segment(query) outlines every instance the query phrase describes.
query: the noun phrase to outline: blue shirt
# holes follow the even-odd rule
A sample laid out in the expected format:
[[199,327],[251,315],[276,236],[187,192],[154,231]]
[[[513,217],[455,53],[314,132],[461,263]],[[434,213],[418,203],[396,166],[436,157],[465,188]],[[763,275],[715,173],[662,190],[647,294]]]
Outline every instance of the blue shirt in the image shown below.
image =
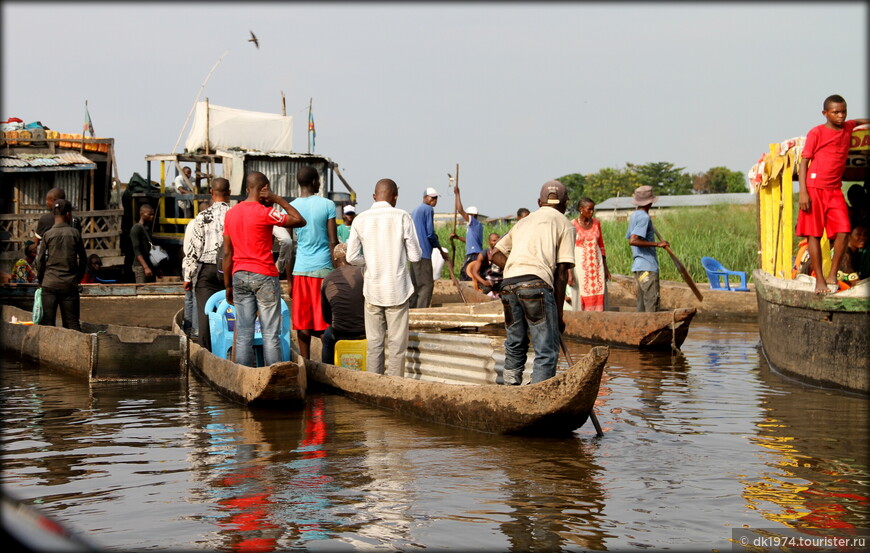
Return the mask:
[[[636,235],[648,242],[656,242],[654,226],[648,213],[641,209],[636,209],[630,217],[626,237],[627,240],[632,235]],[[657,260],[656,247],[643,247],[631,246],[632,256],[631,271],[645,271],[658,272],[659,268]]]
[[311,273],[333,268],[327,229],[328,219],[335,219],[336,208],[334,201],[315,195],[306,197],[300,197],[293,200],[290,204],[306,219],[306,225],[295,229],[297,240],[297,247],[293,274]]
[[482,252],[483,225],[473,216],[469,216],[468,227],[466,235],[466,256]]
[[440,249],[440,243],[434,228],[434,208],[426,203],[422,203],[412,211],[411,215],[416,231],[417,238],[422,252],[421,259],[431,259],[433,249]]

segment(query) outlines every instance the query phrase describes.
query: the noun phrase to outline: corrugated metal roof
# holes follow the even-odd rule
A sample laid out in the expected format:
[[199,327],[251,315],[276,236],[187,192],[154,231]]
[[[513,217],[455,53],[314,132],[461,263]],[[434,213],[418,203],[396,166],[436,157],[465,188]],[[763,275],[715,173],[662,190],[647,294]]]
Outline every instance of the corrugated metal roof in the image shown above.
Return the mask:
[[0,167],[17,168],[26,168],[30,167],[43,168],[77,166],[83,169],[96,167],[96,163],[92,160],[77,152],[65,152],[58,154],[25,154],[7,155],[0,157]]
[[[724,203],[733,204],[754,204],[757,198],[751,193],[722,193],[720,194],[695,194],[687,195],[659,196],[658,201],[653,204],[653,208],[670,207],[700,207]],[[595,205],[596,211],[611,209],[636,209],[631,197],[613,197]]]

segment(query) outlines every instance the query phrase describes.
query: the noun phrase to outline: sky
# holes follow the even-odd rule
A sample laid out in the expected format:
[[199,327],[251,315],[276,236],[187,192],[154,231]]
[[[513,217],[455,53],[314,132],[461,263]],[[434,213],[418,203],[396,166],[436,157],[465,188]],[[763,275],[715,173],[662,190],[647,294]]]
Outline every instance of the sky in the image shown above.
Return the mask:
[[[180,152],[191,124],[184,124],[210,70],[226,51],[200,94],[214,105],[280,114],[282,91],[294,126],[294,151],[307,152],[308,105],[312,98],[316,132],[316,153],[332,157],[366,209],[378,179],[391,177],[401,187],[397,207],[410,211],[420,203],[426,186],[444,194],[435,211],[452,212],[453,203],[448,176],[458,166],[463,203],[489,216],[506,216],[525,206],[534,209],[541,184],[563,175],[663,161],[695,174],[720,165],[745,174],[771,143],[802,135],[825,120],[821,114],[823,98],[836,93],[847,99],[850,118],[870,118],[867,103],[867,6],[866,2],[676,3],[497,3],[240,3],[130,2],[64,3],[2,1],[2,93],[0,121],[15,116],[27,122],[38,120],[59,132],[80,133],[86,101],[97,136],[114,138],[120,179],[146,171],[145,155],[171,152],[181,134]],[[251,30],[259,37],[260,49],[247,40]]]

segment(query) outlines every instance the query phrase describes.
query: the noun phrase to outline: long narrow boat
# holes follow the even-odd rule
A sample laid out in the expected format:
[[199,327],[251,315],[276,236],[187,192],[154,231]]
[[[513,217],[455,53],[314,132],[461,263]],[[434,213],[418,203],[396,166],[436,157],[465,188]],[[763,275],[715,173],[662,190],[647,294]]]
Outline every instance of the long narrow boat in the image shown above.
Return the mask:
[[755,270],[753,276],[756,286],[759,316],[759,329],[763,350],[771,366],[778,371],[809,383],[864,394],[870,394],[870,278],[847,290],[832,294],[819,295],[814,292],[814,283],[781,279],[760,270]]
[[[564,317],[566,325],[565,336],[582,342],[641,349],[662,349],[679,348],[686,339],[691,321],[696,313],[696,308],[682,308],[669,311],[646,313],[609,311],[599,312],[586,311],[578,312],[564,311]],[[424,309],[411,309],[410,314],[410,325],[412,330],[445,330],[494,327],[503,327],[504,321],[503,309],[500,301],[490,301],[485,303],[446,306]]]
[[[263,405],[287,407],[297,407],[304,403],[307,389],[306,371],[298,364],[292,361],[282,362],[263,367],[248,367],[217,356],[194,342],[187,340],[189,355],[189,365],[198,376],[221,394],[235,402],[247,405]],[[184,336],[181,326],[183,310],[179,310],[172,321],[173,333]]]
[[[139,284],[131,283],[117,283],[83,284],[80,299],[81,309],[80,318],[95,324],[111,324],[154,328],[169,331],[173,315],[184,306],[184,290],[181,282]],[[33,284],[0,284],[0,302],[27,310],[32,309],[34,293],[38,286]]]
[[4,304],[0,318],[0,342],[4,351],[36,363],[41,367],[51,368],[90,381],[156,380],[185,378],[187,369],[187,341],[169,332],[148,328],[81,323],[82,333],[57,326],[32,325],[32,313]]
[[338,392],[361,402],[434,422],[489,433],[510,434],[566,435],[583,425],[592,411],[609,351],[608,347],[594,347],[571,367],[551,379],[539,383],[519,386],[454,384],[404,377],[381,375],[370,372],[354,370],[296,357],[300,364],[304,363],[310,382]]

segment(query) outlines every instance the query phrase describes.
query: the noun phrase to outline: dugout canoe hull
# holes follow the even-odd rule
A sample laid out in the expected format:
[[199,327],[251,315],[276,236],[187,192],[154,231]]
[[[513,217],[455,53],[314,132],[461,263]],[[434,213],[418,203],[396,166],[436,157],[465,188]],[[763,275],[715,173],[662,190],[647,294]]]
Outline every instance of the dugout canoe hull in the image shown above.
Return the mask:
[[755,270],[753,276],[756,285],[759,319],[759,330],[763,350],[769,364],[778,372],[813,385],[866,395],[870,395],[870,304],[870,280],[866,280],[846,291],[823,295],[814,294],[812,283],[780,279],[760,270]]
[[304,404],[307,390],[307,373],[298,363],[292,361],[277,363],[264,367],[247,367],[219,357],[187,338],[181,329],[183,310],[177,312],[173,320],[172,328],[174,333],[183,337],[188,343],[188,362],[191,369],[196,375],[225,397],[238,404],[288,408],[298,408]]
[[187,377],[187,341],[169,332],[148,328],[81,323],[82,332],[66,329],[60,326],[47,326],[27,324],[18,324],[10,322],[13,316],[19,321],[32,321],[31,313],[12,306],[3,305],[0,326],[0,342],[4,351],[37,364],[41,368],[50,368],[89,381],[143,381],[179,379]]
[[451,384],[384,375],[348,369],[297,357],[300,363],[304,363],[309,382],[338,392],[360,402],[438,423],[487,433],[504,434],[569,435],[585,423],[593,409],[609,350],[605,347],[594,347],[571,367],[553,378],[540,383],[518,386],[508,386],[492,384],[476,385]]
[[[675,310],[647,313],[608,311],[600,312],[586,311],[582,312],[564,311],[564,318],[566,325],[564,336],[581,342],[621,347],[653,350],[658,349],[670,350],[674,344],[678,349],[686,339],[691,322],[696,313],[696,308],[680,308]],[[501,302],[497,300],[479,304],[455,305],[424,309],[414,309],[410,311],[410,326],[412,330],[449,330],[492,327],[503,327],[504,316]]]

